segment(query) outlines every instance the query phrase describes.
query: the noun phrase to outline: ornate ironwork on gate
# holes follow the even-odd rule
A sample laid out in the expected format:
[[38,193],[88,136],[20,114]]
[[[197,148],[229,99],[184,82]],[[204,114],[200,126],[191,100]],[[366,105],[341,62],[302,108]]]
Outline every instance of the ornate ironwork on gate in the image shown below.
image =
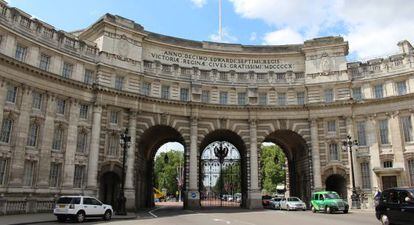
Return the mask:
[[235,146],[228,142],[221,142],[217,141],[212,143],[206,147],[202,153],[200,163],[200,177],[201,179],[200,186],[201,207],[239,207],[242,201],[241,186],[241,174],[240,153],[235,147]]

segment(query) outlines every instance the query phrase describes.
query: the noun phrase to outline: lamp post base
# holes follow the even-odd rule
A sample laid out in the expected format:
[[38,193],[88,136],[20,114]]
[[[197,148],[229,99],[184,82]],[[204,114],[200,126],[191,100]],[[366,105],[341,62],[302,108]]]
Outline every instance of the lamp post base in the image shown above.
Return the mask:
[[361,204],[359,196],[356,192],[353,192],[353,194],[351,196],[352,203],[351,208],[354,209],[361,209]]
[[124,193],[120,194],[120,196],[119,196],[117,201],[118,205],[117,209],[115,213],[117,215],[127,215],[126,209],[125,204],[126,206],[126,199],[124,195],[122,194]]

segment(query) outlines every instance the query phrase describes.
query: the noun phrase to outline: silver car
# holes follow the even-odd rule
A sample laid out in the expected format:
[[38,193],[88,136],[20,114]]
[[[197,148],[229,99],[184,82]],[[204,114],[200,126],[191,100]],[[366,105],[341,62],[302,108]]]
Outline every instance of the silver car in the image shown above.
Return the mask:
[[280,209],[280,203],[282,199],[281,197],[276,197],[272,198],[269,202],[269,205],[271,209]]
[[293,210],[301,210],[305,211],[306,209],[306,205],[303,201],[296,197],[290,197],[286,198],[283,198],[280,202],[280,208],[288,211]]

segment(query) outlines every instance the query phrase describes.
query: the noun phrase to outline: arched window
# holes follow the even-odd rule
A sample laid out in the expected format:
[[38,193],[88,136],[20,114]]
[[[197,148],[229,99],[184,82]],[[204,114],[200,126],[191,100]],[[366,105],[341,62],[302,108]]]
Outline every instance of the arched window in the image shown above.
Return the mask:
[[63,140],[64,131],[62,127],[60,126],[56,126],[58,127],[55,127],[53,139],[52,146],[52,150],[59,151],[61,151],[62,150]]
[[9,118],[4,118],[2,124],[0,136],[0,142],[9,143],[10,143],[13,126],[13,120]]
[[36,122],[32,122],[29,127],[28,137],[27,142],[27,146],[36,147],[38,142],[38,138],[39,126]]
[[329,146],[329,156],[331,161],[339,161],[339,156],[338,147],[336,143],[330,143]]
[[113,133],[109,135],[108,146],[108,148],[107,155],[112,156],[117,156],[118,154],[119,140],[119,136],[115,133]]

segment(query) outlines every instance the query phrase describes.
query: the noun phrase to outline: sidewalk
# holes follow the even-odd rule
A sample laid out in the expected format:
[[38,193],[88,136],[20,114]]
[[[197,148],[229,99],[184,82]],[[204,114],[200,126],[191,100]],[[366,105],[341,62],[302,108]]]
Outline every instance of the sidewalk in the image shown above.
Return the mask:
[[[49,222],[53,222],[57,221],[56,217],[51,213],[41,213],[37,214],[28,214],[10,215],[0,216],[0,224],[3,225],[9,225],[28,224],[37,224]],[[113,215],[112,220],[123,220],[134,219],[138,216],[134,213],[129,213],[125,216]]]

